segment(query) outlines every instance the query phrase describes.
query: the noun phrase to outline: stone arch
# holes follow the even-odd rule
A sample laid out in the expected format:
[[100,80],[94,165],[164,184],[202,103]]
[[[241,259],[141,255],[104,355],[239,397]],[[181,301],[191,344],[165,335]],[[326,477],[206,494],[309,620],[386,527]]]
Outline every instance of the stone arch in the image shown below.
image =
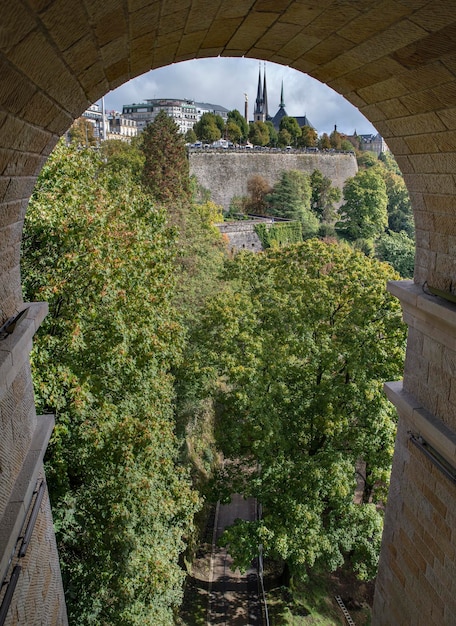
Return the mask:
[[[409,188],[415,217],[417,244],[415,282],[394,284],[391,288],[401,299],[410,330],[403,384],[390,385],[387,392],[399,409],[400,421],[375,609],[377,624],[420,623],[450,623],[456,616],[454,529],[456,518],[456,488],[408,437],[407,430],[421,436],[450,463],[456,463],[456,365],[456,319],[454,305],[421,292],[425,283],[444,292],[455,292],[456,234],[455,154],[456,150],[456,5],[448,0],[240,0],[166,0],[17,0],[3,6],[0,30],[1,77],[0,84],[0,310],[2,322],[22,306],[19,261],[22,221],[37,174],[59,137],[88,105],[110,90],[152,68],[195,57],[245,55],[281,63],[310,74],[345,96],[376,126],[396,156]],[[33,333],[43,314],[43,307],[31,307],[21,332],[0,348],[0,390],[2,471],[4,475],[0,491],[0,519],[10,511],[17,475],[24,468],[43,424],[34,414],[27,350]],[[50,599],[40,604],[51,616],[61,600],[57,567],[53,567],[51,592],[31,583],[27,593]],[[55,546],[44,530],[26,566],[39,568],[39,562],[55,562]],[[64,609],[55,620],[39,617],[30,600],[27,611],[16,603],[13,623],[64,623]],[[2,557],[9,545],[10,535],[1,547]],[[48,506],[42,517],[50,520]]]

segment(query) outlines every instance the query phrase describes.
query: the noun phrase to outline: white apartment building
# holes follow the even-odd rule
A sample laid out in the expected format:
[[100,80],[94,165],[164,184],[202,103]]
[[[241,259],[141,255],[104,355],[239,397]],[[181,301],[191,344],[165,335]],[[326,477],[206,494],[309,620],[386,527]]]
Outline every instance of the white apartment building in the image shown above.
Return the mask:
[[221,106],[208,103],[199,103],[192,100],[180,99],[148,99],[141,103],[136,103],[123,105],[122,115],[136,121],[139,133],[143,130],[148,123],[153,121],[158,113],[163,110],[173,119],[179,128],[179,131],[184,135],[200,119],[203,114],[209,112],[220,115],[226,123],[228,110]]
[[82,115],[82,117],[88,120],[93,126],[93,130],[94,136],[97,140],[101,140],[103,135],[103,117],[102,110],[99,104],[93,103]]
[[138,132],[137,122],[133,119],[127,118],[119,112],[113,111],[108,113],[107,118],[107,124],[108,130],[106,139],[121,139],[127,141],[129,141],[132,137],[137,136]]
[[103,114],[102,107],[97,103],[93,103],[81,116],[93,125],[93,133],[98,142],[108,139],[119,139],[127,141],[138,134],[138,129],[137,122],[133,119],[126,117],[121,113],[117,111],[113,111],[105,112],[103,126]]

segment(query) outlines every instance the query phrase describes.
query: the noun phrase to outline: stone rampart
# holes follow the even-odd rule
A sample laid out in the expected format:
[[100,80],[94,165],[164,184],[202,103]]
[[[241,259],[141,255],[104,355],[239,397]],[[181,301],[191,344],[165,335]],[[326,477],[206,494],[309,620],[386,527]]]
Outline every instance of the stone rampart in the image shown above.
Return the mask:
[[272,186],[279,180],[281,173],[285,170],[299,170],[310,174],[317,169],[331,179],[333,185],[341,189],[348,178],[354,176],[358,170],[355,154],[325,153],[285,152],[275,153],[250,150],[241,152],[219,151],[189,152],[190,173],[195,176],[200,184],[211,192],[212,200],[227,211],[233,196],[247,196],[247,182],[253,175],[260,175]]
[[262,242],[255,230],[255,225],[259,223],[273,224],[273,219],[269,220],[254,220],[230,222],[225,222],[217,225],[217,226],[222,234],[227,240],[228,246],[232,251],[239,250],[249,250],[254,252],[258,252],[263,250]]

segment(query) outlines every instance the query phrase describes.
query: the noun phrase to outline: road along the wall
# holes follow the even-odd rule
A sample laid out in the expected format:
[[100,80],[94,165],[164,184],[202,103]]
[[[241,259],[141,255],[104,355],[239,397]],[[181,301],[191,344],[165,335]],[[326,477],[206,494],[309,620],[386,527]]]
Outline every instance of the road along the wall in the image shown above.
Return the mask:
[[233,196],[248,196],[247,187],[248,180],[255,175],[260,175],[272,186],[278,181],[282,172],[286,170],[299,170],[310,174],[317,169],[331,179],[333,185],[341,189],[348,178],[354,176],[358,170],[355,154],[327,153],[284,152],[267,152],[251,150],[237,151],[222,151],[209,150],[205,151],[193,151],[189,153],[190,174],[195,175],[200,184],[211,192],[211,199],[227,211]]

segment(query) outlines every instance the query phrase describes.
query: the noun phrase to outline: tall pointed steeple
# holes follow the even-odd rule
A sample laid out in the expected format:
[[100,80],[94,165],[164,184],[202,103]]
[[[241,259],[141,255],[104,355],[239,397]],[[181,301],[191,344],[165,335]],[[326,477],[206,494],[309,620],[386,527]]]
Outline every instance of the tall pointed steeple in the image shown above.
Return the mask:
[[281,91],[281,99],[279,107],[283,109],[285,108],[284,97],[283,84],[283,80],[282,78]]
[[281,90],[281,96],[279,108],[277,112],[272,120],[275,129],[278,130],[280,126],[281,120],[288,115],[285,109],[284,94],[283,81],[282,79]]
[[258,86],[257,91],[256,104],[254,114],[254,121],[261,121],[263,113],[263,93],[261,77],[261,61],[259,64]]
[[268,106],[267,92],[266,77],[266,62],[264,65],[264,71],[263,92],[263,121],[267,121],[269,117]]

